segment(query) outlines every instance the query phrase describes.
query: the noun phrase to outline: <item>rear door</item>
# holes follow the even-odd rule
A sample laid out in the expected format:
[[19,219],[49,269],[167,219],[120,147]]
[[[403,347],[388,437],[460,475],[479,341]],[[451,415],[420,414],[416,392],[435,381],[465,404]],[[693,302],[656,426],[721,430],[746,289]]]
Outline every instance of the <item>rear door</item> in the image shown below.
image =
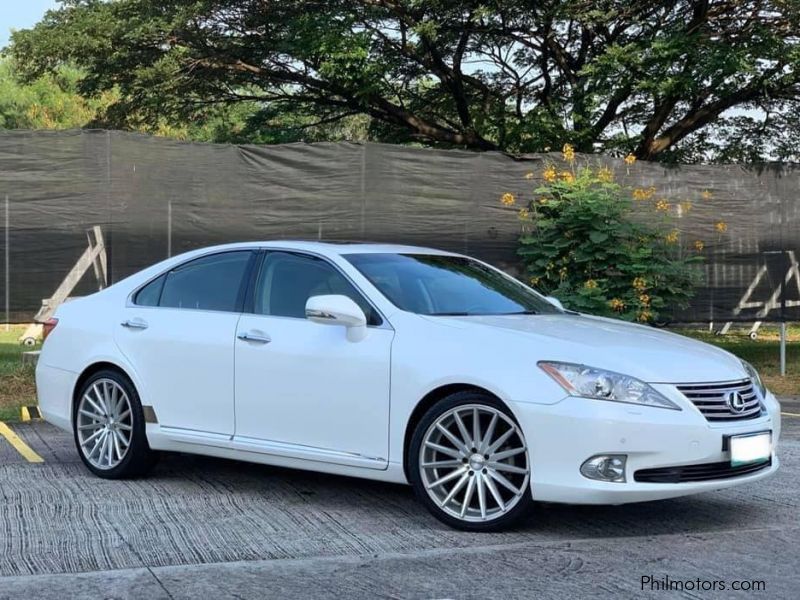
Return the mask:
[[153,405],[159,424],[163,427],[232,436],[234,429],[234,344],[236,325],[240,316],[246,283],[254,256],[248,249],[213,254],[192,260],[175,268],[144,286],[132,298],[115,330],[115,339],[120,349],[132,365],[141,381],[142,405]]

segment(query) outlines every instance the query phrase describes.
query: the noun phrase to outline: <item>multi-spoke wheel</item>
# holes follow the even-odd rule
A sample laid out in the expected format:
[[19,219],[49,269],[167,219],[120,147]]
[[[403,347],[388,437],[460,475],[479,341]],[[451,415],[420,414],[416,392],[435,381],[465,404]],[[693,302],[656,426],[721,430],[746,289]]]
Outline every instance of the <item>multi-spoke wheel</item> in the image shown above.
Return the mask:
[[78,441],[82,454],[91,465],[99,469],[107,470],[116,467],[124,458],[130,447],[133,428],[133,421],[130,400],[126,392],[115,380],[103,378],[94,381],[81,397],[79,401],[76,423]]
[[418,495],[435,516],[451,525],[465,529],[480,530],[496,530],[507,526],[524,514],[532,502],[529,484],[530,468],[527,449],[522,431],[504,407],[491,397],[473,392],[460,392],[442,400],[431,408],[421,421],[412,439],[409,458],[411,480]]
[[138,396],[130,381],[118,371],[99,371],[87,380],[78,392],[75,403],[74,425],[75,441],[83,462],[96,474],[106,478],[120,478],[136,476],[144,473],[153,465],[155,456],[148,446],[144,430],[144,421]]

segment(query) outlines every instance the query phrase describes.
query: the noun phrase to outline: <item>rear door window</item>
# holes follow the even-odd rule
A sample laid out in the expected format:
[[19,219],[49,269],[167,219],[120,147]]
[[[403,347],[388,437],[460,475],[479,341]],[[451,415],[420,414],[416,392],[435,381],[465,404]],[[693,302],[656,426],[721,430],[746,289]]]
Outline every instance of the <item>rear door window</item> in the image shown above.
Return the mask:
[[[233,312],[241,312],[244,293],[244,281],[253,252],[249,251],[231,251],[204,257],[186,263],[177,267],[165,275],[158,305],[162,307]],[[137,301],[144,292],[143,300],[150,300],[156,292],[147,288],[157,282],[153,282],[137,293]]]

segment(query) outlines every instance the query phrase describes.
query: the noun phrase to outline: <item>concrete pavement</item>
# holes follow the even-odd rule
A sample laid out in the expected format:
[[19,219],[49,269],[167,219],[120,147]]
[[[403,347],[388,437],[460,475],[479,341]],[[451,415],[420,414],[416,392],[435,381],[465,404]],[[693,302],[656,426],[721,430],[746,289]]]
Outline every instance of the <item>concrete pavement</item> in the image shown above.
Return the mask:
[[[149,479],[113,483],[92,477],[80,463],[69,436],[40,421],[12,426],[16,432],[45,462],[32,465],[0,439],[0,598],[318,598],[347,596],[351,598],[470,598],[501,597],[574,598],[620,596],[715,598],[741,597],[794,598],[798,587],[797,550],[800,542],[800,418],[786,416],[781,446],[782,470],[771,480],[725,491],[667,501],[615,507],[577,507],[539,504],[530,519],[516,531],[500,534],[471,534],[450,530],[425,513],[407,487],[182,455],[166,456]],[[680,593],[641,589],[643,576],[704,585],[716,582],[714,590],[685,589]],[[739,580],[763,582],[764,590],[731,593],[730,585]],[[783,410],[800,413],[787,402]]]

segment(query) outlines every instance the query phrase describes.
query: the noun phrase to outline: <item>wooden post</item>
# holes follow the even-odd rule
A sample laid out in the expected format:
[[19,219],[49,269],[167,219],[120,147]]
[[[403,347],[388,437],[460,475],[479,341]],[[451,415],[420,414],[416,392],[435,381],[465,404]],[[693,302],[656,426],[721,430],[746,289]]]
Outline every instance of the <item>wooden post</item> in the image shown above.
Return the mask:
[[53,315],[57,307],[65,301],[89,268],[93,266],[99,289],[103,289],[107,283],[107,263],[105,242],[100,226],[95,226],[86,233],[89,241],[88,246],[54,293],[50,298],[43,302],[43,306],[37,314],[34,320],[41,323],[45,321]]

